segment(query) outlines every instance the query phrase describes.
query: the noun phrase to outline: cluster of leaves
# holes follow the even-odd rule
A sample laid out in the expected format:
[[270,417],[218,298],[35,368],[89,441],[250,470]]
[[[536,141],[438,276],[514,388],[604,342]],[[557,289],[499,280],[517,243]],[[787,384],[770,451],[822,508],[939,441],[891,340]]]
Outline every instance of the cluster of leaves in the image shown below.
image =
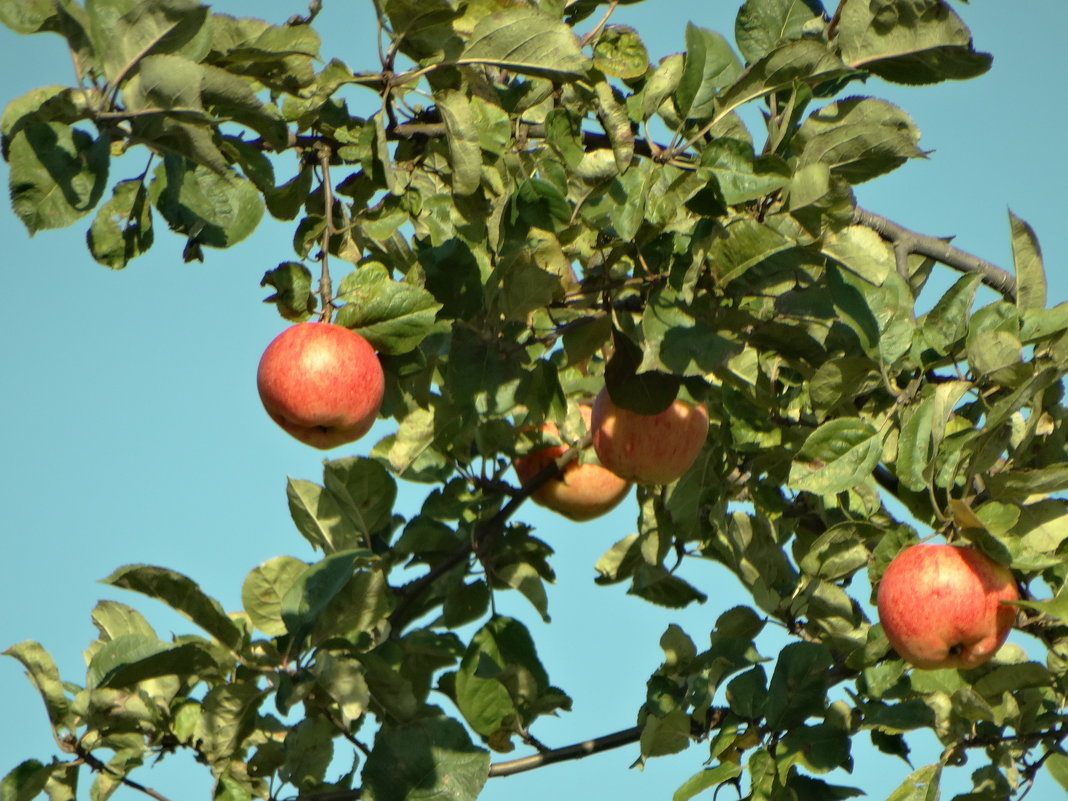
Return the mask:
[[[986,755],[968,799],[999,799],[1028,786],[1042,766],[1067,783],[1068,510],[1056,494],[1068,488],[1062,377],[1068,366],[1068,307],[1048,308],[1039,245],[1026,222],[1011,218],[1015,277],[856,207],[851,188],[923,155],[916,126],[902,108],[856,91],[869,75],[912,85],[979,76],[991,63],[944,0],[744,1],[734,39],[690,23],[684,51],[652,65],[637,30],[608,22],[617,0],[380,0],[376,5],[385,39],[380,68],[358,73],[336,59],[317,69],[316,7],[283,25],[219,14],[192,0],[2,0],[0,20],[20,33],[58,32],[73,52],[78,85],[42,87],[9,103],[0,122],[15,212],[31,231],[69,225],[96,209],[87,240],[94,259],[118,269],[153,245],[156,215],[184,239],[187,260],[248,237],[266,212],[293,225],[295,256],[262,277],[285,319],[325,315],[364,334],[379,351],[389,384],[382,411],[397,427],[366,456],[327,462],[323,482],[290,481],[292,519],[321,559],[278,556],[251,570],[242,588],[243,610],[227,613],[190,578],[154,565],[121,567],[107,582],[164,601],[203,629],[165,642],[135,609],[109,600],[97,606],[84,685],[61,681],[51,657],[35,642],[10,647],[43,696],[63,757],[21,763],[0,784],[4,798],[74,799],[82,766],[94,770],[93,798],[105,798],[145,761],[188,747],[213,771],[217,797],[475,798],[488,777],[512,770],[489,756],[534,741],[530,726],[571,702],[550,680],[523,621],[494,613],[493,593],[517,589],[546,620],[552,549],[512,516],[534,486],[508,486],[510,460],[536,443],[528,431],[546,419],[562,422],[607,381],[621,405],[652,413],[680,394],[707,405],[713,424],[697,466],[670,487],[640,487],[638,527],[596,563],[599,583],[628,582],[633,595],[674,608],[705,599],[677,570],[686,559],[713,559],[736,574],[752,598],[720,615],[704,652],[677,626],[663,634],[664,661],[637,705],[634,736],[644,760],[705,742],[710,761],[675,793],[678,800],[733,781],[754,799],[846,798],[859,792],[818,777],[851,764],[851,741],[863,731],[880,750],[908,759],[907,731],[931,728],[946,747],[940,759],[913,772],[894,798],[931,798],[943,769],[974,749]],[[910,671],[863,606],[891,557],[920,535],[913,523],[968,541],[1014,570],[1026,592],[1022,625],[1048,655],[1043,665],[1013,645],[975,671]],[[404,517],[393,509],[398,478],[431,486],[421,510]],[[754,639],[773,622],[797,638],[769,664]],[[963,271],[931,304],[917,302],[939,264]],[[105,195],[111,168],[142,152],[149,164]],[[373,93],[378,111],[365,119],[348,110],[348,89]],[[352,754],[352,770],[328,779],[337,746]],[[763,111],[758,139],[738,111],[750,103]],[[333,290],[326,265],[353,265]]]

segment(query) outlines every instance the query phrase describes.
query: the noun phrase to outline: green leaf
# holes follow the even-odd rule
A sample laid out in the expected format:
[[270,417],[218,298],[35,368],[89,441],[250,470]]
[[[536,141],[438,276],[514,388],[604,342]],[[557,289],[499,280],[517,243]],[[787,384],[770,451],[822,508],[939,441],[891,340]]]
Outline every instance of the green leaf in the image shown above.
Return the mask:
[[681,81],[682,76],[685,70],[685,56],[680,52],[663,57],[654,72],[647,78],[639,97],[641,101],[641,120],[647,120],[655,114],[666,100],[674,95]]
[[56,13],[54,0],[4,0],[0,5],[0,22],[20,34],[29,34],[41,31],[54,29]]
[[46,85],[31,90],[10,101],[6,106],[0,119],[0,133],[2,133],[2,148],[5,159],[9,158],[10,139],[17,133],[29,124],[54,122],[70,124],[91,117],[90,96],[86,90],[58,85]]
[[785,186],[790,181],[789,170],[779,161],[772,162],[767,159],[756,160],[750,143],[724,137],[715,139],[706,146],[701,155],[699,175],[711,174],[715,179],[725,202],[729,205],[737,205],[769,194]]
[[126,634],[140,634],[156,638],[155,631],[145,618],[135,609],[125,604],[109,600],[102,600],[97,603],[92,613],[93,623],[100,633],[101,640],[105,642]]
[[281,600],[281,617],[287,631],[291,633],[295,642],[299,642],[310,632],[324,608],[341,592],[351,579],[358,565],[369,552],[360,550],[348,550],[330,555],[306,568],[292,583]]
[[827,703],[825,695],[828,681],[828,671],[834,661],[827,647],[821,643],[799,642],[789,644],[780,652],[764,704],[765,715],[769,726],[778,729],[791,729],[801,724],[806,718],[821,714]]
[[287,261],[280,264],[275,268],[266,272],[260,282],[261,287],[272,287],[275,291],[263,301],[276,304],[280,315],[286,319],[297,321],[306,320],[315,310],[317,303],[313,288],[313,278],[310,270],[304,265],[298,262]]
[[634,135],[626,108],[617,96],[616,91],[607,81],[598,80],[594,87],[598,101],[598,117],[608,136],[612,146],[616,167],[620,174],[625,173],[632,164],[634,151]]
[[1033,308],[1044,308],[1046,304],[1047,283],[1041,251],[1036,234],[1029,224],[1010,211],[1010,217],[1013,257],[1017,279],[1017,306],[1022,309]]
[[348,726],[360,719],[370,703],[370,693],[362,665],[354,659],[334,655],[327,651],[321,650],[316,653],[316,661],[313,669],[318,683],[336,703],[343,723]]
[[800,39],[809,25],[823,23],[823,7],[817,0],[750,0],[746,0],[737,14],[735,25],[735,38],[739,48],[748,63],[756,61],[784,42]]
[[918,147],[920,131],[909,115],[897,106],[879,98],[851,97],[834,102],[812,113],[798,129],[792,145],[800,154],[799,166],[804,167],[814,163],[822,163],[854,185],[872,179],[895,169],[911,158],[922,158],[926,153]]
[[366,543],[373,534],[380,533],[391,525],[393,507],[397,494],[397,483],[381,463],[365,457],[347,457],[326,462],[324,469],[324,486],[338,502],[345,515],[353,522]]
[[512,588],[518,590],[535,608],[545,622],[550,622],[548,611],[548,599],[542,578],[535,567],[522,561],[500,566],[495,572],[496,577]]
[[718,281],[724,284],[739,277],[752,267],[776,254],[796,246],[797,242],[764,223],[747,216],[734,219],[726,225],[725,235],[715,237],[707,258]]
[[363,768],[361,798],[367,801],[474,801],[480,793],[488,775],[490,760],[488,752],[474,745],[461,724],[447,717],[421,719],[405,724],[385,723],[376,735],[374,746]]
[[943,767],[940,762],[922,767],[910,774],[895,791],[888,796],[887,801],[938,801],[940,793],[939,784]]
[[870,536],[875,532],[865,531],[862,524],[850,523],[843,523],[831,527],[813,541],[807,552],[800,560],[798,565],[806,574],[830,581],[835,581],[846,577],[867,565],[871,557],[870,551],[864,543],[863,534]]
[[593,63],[596,68],[605,74],[624,79],[636,78],[645,74],[649,65],[648,52],[637,31],[629,26],[612,24],[604,27],[594,46],[593,55]]
[[15,658],[25,667],[29,678],[41,695],[50,721],[57,733],[61,728],[73,732],[75,726],[72,711],[56,666],[50,654],[36,641],[26,641],[10,646],[2,654]]
[[892,247],[873,230],[865,226],[853,225],[828,233],[823,242],[822,252],[835,260],[873,285],[880,286],[895,267],[895,259]]
[[457,35],[459,11],[446,0],[386,0],[383,7],[392,27],[394,40],[401,52],[418,61],[439,61],[452,56],[462,43]]
[[269,691],[259,689],[254,683],[229,682],[212,687],[203,699],[200,716],[197,720],[192,740],[198,743],[198,750],[214,762],[220,762],[229,758],[241,749],[244,741],[254,730],[259,707]]
[[89,37],[109,82],[113,85],[120,84],[146,56],[183,51],[196,61],[207,54],[210,43],[210,32],[204,27],[209,15],[209,7],[193,0],[147,0],[130,4],[124,0],[88,0],[87,4]]
[[308,567],[305,562],[290,556],[276,556],[262,563],[251,571],[243,582],[241,593],[243,607],[256,627],[270,636],[279,636],[285,634],[287,630],[282,618],[282,600],[291,586]]
[[13,210],[32,235],[40,230],[65,227],[86,214],[97,204],[107,183],[109,163],[109,146],[105,138],[95,139],[85,132],[58,122],[32,122],[23,126],[10,138],[6,156],[10,165],[9,186]]
[[810,38],[782,45],[746,68],[733,83],[723,89],[717,96],[715,122],[724,119],[731,111],[752,100],[793,85],[795,81],[802,81],[810,84],[828,80],[849,73],[849,68],[823,43]]
[[212,247],[228,248],[246,238],[257,226],[263,216],[264,206],[260,193],[252,183],[237,175],[221,175],[203,166],[194,166],[175,156],[166,156],[163,164],[158,167],[150,187],[150,195],[154,204],[174,230],[189,237],[191,242]]
[[290,478],[287,484],[287,498],[291,516],[298,530],[313,546],[322,550],[327,554],[359,547],[366,544],[354,521],[344,514],[339,501],[333,494],[321,486],[307,480]]
[[122,269],[134,258],[145,252],[152,246],[154,238],[151,207],[144,182],[140,179],[119,181],[114,187],[112,198],[100,208],[88,234],[88,246],[95,260],[111,269]]
[[481,184],[482,164],[482,156],[479,132],[470,98],[462,91],[449,89],[436,92],[434,97],[445,126],[452,170],[451,181],[453,193],[458,196],[467,196],[476,191]]
[[590,60],[583,54],[578,40],[571,28],[560,20],[537,8],[514,7],[484,17],[477,22],[458,63],[477,63],[494,65],[517,73],[554,78],[572,78],[582,76],[591,66]]
[[676,105],[681,118],[702,120],[710,118],[714,114],[716,93],[737,79],[742,70],[742,65],[724,37],[717,32],[697,26],[690,21],[685,29],[686,55],[685,66],[675,94]]
[[511,238],[505,243],[494,267],[493,273],[486,285],[488,308],[503,315],[510,320],[523,320],[529,313],[546,306],[564,294],[564,277],[570,275],[571,265],[557,237],[548,231],[531,229],[526,236]]
[[223,610],[218,601],[205,594],[193,580],[182,574],[166,568],[140,564],[134,564],[119,568],[101,582],[113,586],[138,592],[161,601],[188,618],[206,631],[231,650],[238,650],[245,639],[242,630]]
[[[22,762],[6,774],[0,782],[0,798],[4,801],[31,801],[39,795],[44,789],[53,772],[54,764],[45,765],[34,759],[30,759]],[[0,10],[0,17],[4,16]]]
[[320,787],[334,755],[332,738],[338,732],[330,721],[321,717],[307,717],[299,722],[286,733],[283,743],[284,762],[278,773],[279,778],[301,790],[311,791]]
[[711,768],[706,768],[693,775],[677,789],[673,796],[672,801],[687,801],[708,789],[721,785],[738,777],[742,771],[741,766],[733,762],[723,762]]
[[677,753],[686,749],[690,741],[690,717],[684,709],[676,708],[661,716],[651,714],[646,717],[640,738],[641,753],[643,757],[654,757]]
[[1055,753],[1051,753],[1046,760],[1046,767],[1050,775],[1064,788],[1068,791],[1068,755]]
[[518,725],[526,725],[538,714],[571,704],[568,698],[549,684],[548,676],[537,655],[534,642],[527,628],[515,618],[496,616],[489,621],[472,637],[455,678],[456,701],[470,725],[479,733],[495,742],[506,740]]
[[991,55],[974,51],[970,32],[957,14],[944,2],[916,3],[911,0],[878,0],[878,2],[850,2],[843,5],[838,36],[842,59],[853,67],[869,71],[889,81],[906,84],[927,84],[949,79],[963,79],[975,77],[989,69],[992,60]]
[[392,280],[385,265],[369,263],[346,275],[338,286],[337,297],[345,302],[334,319],[337,323],[361,333],[377,350],[387,354],[397,354],[411,351],[430,333],[437,328],[436,315],[442,307],[430,292],[412,283]]
[[641,317],[645,351],[638,369],[638,378],[650,370],[658,370],[678,376],[706,376],[721,367],[742,349],[742,344],[731,337],[732,332],[718,330],[707,309],[693,309],[684,304],[674,289],[667,285],[653,292]]
[[811,433],[794,459],[789,474],[788,485],[795,490],[823,494],[831,494],[847,490],[867,480],[881,455],[882,435],[872,424],[858,418],[841,418],[826,422]]
[[143,681],[163,676],[192,676],[216,664],[209,651],[201,644],[192,642],[171,646],[152,635],[132,633],[121,635],[109,641],[94,653],[88,668],[86,683],[87,688],[129,688]]
[[1017,605],[1040,612],[1064,624],[1068,624],[1068,591],[1063,589],[1056,596],[1048,600],[1040,601],[1019,601],[1015,603]]
[[922,318],[921,329],[923,339],[940,353],[946,353],[952,345],[963,339],[967,334],[971,309],[981,278],[978,274],[969,274],[958,279],[949,290],[938,299],[933,308]]

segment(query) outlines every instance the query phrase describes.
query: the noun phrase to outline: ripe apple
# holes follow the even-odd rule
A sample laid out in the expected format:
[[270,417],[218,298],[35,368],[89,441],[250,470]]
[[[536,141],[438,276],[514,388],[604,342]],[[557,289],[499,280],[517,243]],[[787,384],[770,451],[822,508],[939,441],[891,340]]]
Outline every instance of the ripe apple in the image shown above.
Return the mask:
[[643,415],[620,407],[611,400],[606,388],[602,388],[593,404],[591,426],[594,448],[602,465],[623,478],[649,484],[667,484],[682,476],[694,463],[705,441],[709,426],[707,409],[676,399],[665,411],[652,415]]
[[258,391],[266,411],[275,422],[298,440],[321,449],[328,449],[356,440],[368,431],[376,418],[384,394],[384,375],[375,351],[367,340],[348,328],[328,322],[304,322],[288,327],[268,345],[260,360],[257,376]]
[[[631,487],[631,483],[599,465],[592,463],[581,463],[577,459],[568,463],[561,473],[540,486],[531,497],[537,503],[553,510],[574,521],[586,521],[602,515],[617,505],[627,494]],[[538,449],[516,459],[513,465],[520,480],[525,483],[534,475],[561,456],[568,448],[564,443]],[[587,430],[590,425],[592,411],[589,405],[583,404],[579,408]],[[555,423],[548,421],[540,429],[558,437],[559,431]]]
[[917,667],[925,669],[976,667],[991,658],[1005,640],[1017,617],[1017,608],[1002,601],[1014,601],[1020,597],[1011,570],[969,546],[938,544],[920,544],[905,548],[891,561],[882,578],[877,593],[879,619],[892,646],[903,659]]

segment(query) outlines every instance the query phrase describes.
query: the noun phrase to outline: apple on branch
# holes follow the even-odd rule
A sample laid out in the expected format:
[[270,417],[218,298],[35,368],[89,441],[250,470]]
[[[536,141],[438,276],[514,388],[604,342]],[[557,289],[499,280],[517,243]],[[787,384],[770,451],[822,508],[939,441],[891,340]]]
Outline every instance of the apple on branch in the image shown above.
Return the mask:
[[1017,618],[1017,609],[1010,602],[1020,598],[1012,571],[970,546],[942,544],[917,544],[903,549],[889,564],[878,586],[877,603],[879,619],[894,650],[907,662],[922,669],[973,668],[989,660],[1005,641]]
[[648,484],[667,484],[681,477],[694,463],[704,444],[709,428],[708,412],[703,406],[676,399],[664,410],[656,414],[641,414],[621,407],[612,400],[606,388],[602,388],[593,404],[591,426],[594,447],[601,464],[622,478]]
[[290,326],[271,342],[262,355],[257,372],[257,385],[264,408],[273,420],[297,440],[321,449],[329,449],[358,439],[369,430],[378,413],[384,393],[384,373],[374,349],[364,337],[348,328],[328,322],[305,322]]
[[[599,465],[591,462],[581,462],[576,458],[567,464],[560,473],[542,484],[531,496],[532,500],[575,521],[587,521],[608,512],[624,499],[632,486],[630,482]],[[520,481],[525,483],[567,451],[568,446],[562,443],[536,449],[514,460],[514,466]],[[590,428],[592,411],[588,404],[581,404],[579,408],[586,430]],[[540,429],[553,436],[561,436],[555,422],[547,421]]]

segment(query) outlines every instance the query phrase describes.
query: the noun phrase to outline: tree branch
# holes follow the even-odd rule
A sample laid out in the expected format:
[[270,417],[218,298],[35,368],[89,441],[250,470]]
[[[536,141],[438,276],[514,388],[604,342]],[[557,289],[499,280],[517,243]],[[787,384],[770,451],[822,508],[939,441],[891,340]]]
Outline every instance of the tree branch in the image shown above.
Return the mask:
[[414,603],[436,580],[462,562],[479,547],[503,530],[506,523],[525,500],[544,484],[556,476],[592,442],[591,434],[587,434],[551,463],[535,474],[512,496],[506,504],[491,517],[477,525],[471,538],[432,566],[427,573],[399,589],[400,600],[388,618],[393,632],[399,632],[412,620]]
[[108,774],[116,779],[123,785],[146,795],[158,801],[171,801],[167,797],[155,790],[130,779],[125,775],[117,772],[89,751],[79,746],[75,753],[91,770]]
[[983,283],[995,290],[1011,301],[1016,300],[1016,281],[1014,276],[1006,270],[972,254],[950,245],[948,241],[937,237],[917,233],[879,215],[857,206],[854,211],[854,221],[873,230],[893,245],[896,254],[903,252],[925,256],[961,272],[979,274]]
[[642,727],[636,726],[629,729],[560,748],[552,749],[533,755],[490,765],[489,778],[507,776],[559,762],[581,758],[636,742],[640,739]]

